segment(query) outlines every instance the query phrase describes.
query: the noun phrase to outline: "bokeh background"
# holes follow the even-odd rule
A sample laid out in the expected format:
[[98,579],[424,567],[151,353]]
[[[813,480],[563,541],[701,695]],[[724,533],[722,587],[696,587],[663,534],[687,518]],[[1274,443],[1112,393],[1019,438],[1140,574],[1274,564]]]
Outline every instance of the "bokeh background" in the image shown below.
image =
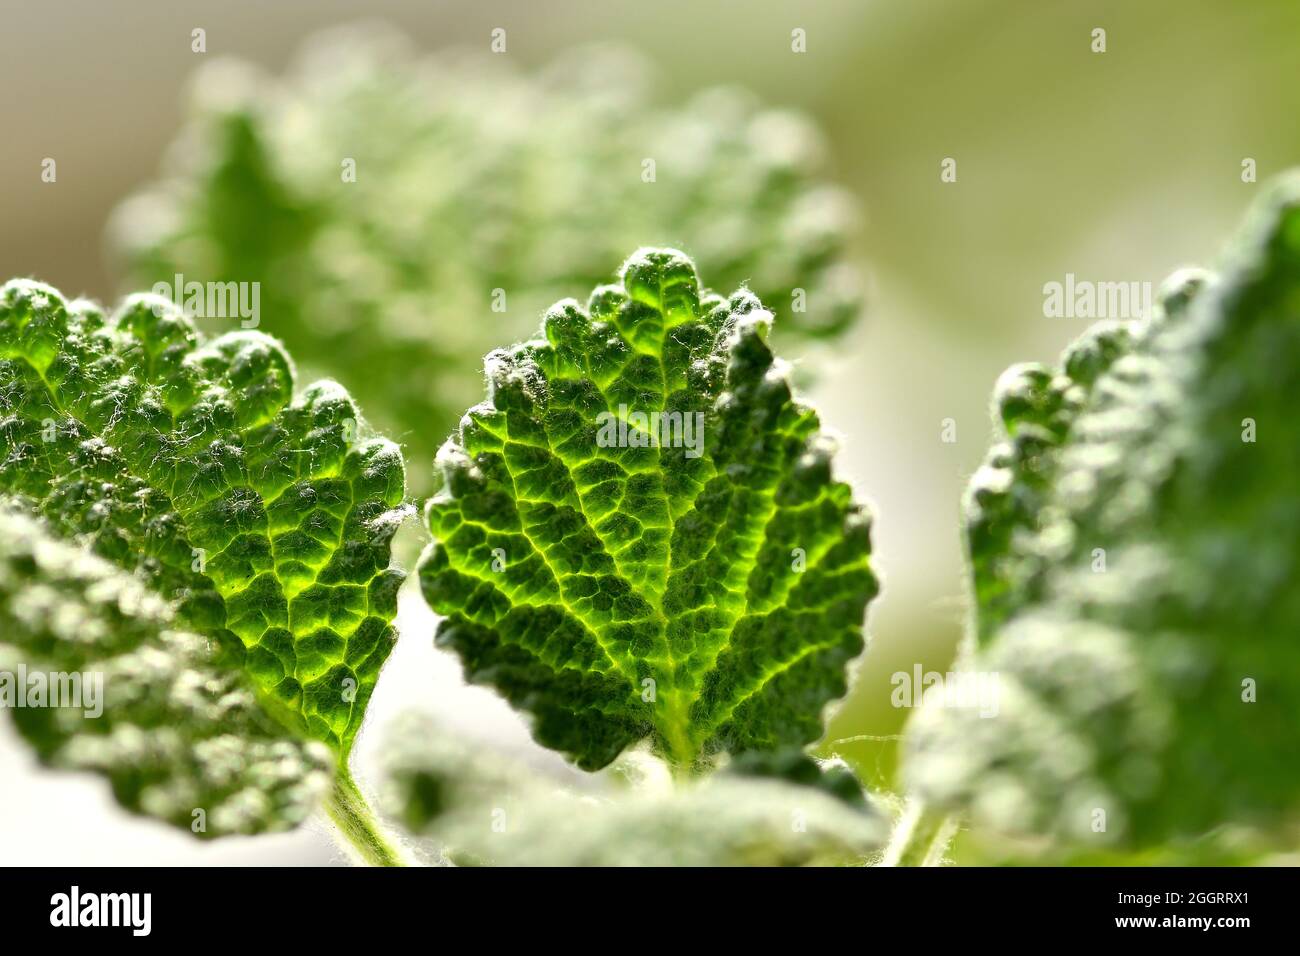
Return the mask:
[[[869,616],[871,639],[851,695],[835,716],[822,751],[844,755],[869,782],[886,786],[894,775],[896,740],[908,712],[889,707],[891,673],[948,666],[964,625],[960,493],[989,442],[988,396],[999,371],[1015,360],[1051,360],[1088,322],[1044,317],[1042,286],[1072,273],[1095,281],[1158,281],[1179,265],[1209,263],[1259,186],[1241,182],[1241,160],[1254,158],[1261,182],[1300,160],[1300,5],[1292,0],[1116,0],[1066,4],[1026,0],[710,0],[397,3],[376,1],[364,9],[405,29],[420,48],[486,47],[493,27],[508,29],[509,55],[525,67],[545,64],[572,46],[606,39],[635,47],[660,65],[667,103],[719,82],[744,84],[773,104],[803,108],[820,123],[831,145],[834,177],[856,194],[867,215],[859,252],[873,278],[868,318],[828,357],[813,395],[844,444],[839,466],[876,512],[876,562],[886,588]],[[190,51],[190,30],[205,28],[209,56],[234,54],[279,72],[305,35],[358,15],[351,3],[21,3],[0,0],[0,276],[35,276],[71,293],[112,301],[120,288],[102,238],[112,206],[153,178],[182,118],[183,90],[201,55]],[[0,722],[0,863],[337,863],[343,860],[321,825],[294,834],[204,845],[111,807],[101,780],[39,772],[4,720]],[[487,691],[462,687],[457,663],[432,650],[430,615],[408,599],[398,622],[404,635],[381,682],[357,756],[365,780],[384,721],[409,704],[434,707],[459,731],[526,753],[527,735],[515,716]],[[57,158],[58,183],[41,183],[40,162]],[[940,182],[940,162],[957,159],[957,182]],[[1107,52],[1091,52],[1091,30],[1107,30]],[[790,52],[794,28],[806,30],[807,53]],[[956,442],[942,441],[944,419],[956,424]]]

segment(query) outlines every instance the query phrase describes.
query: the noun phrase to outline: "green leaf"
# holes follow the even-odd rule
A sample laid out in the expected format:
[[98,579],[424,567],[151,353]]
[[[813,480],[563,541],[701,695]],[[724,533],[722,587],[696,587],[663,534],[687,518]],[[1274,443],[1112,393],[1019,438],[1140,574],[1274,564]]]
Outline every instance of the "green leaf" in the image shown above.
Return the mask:
[[1167,839],[1189,839],[1225,824],[1267,828],[1300,807],[1300,738],[1294,701],[1300,700],[1300,665],[1293,649],[1300,626],[1300,501],[1293,484],[1300,467],[1300,419],[1292,409],[1300,368],[1300,178],[1283,182],[1259,205],[1229,255],[1221,281],[1197,272],[1181,272],[1167,284],[1152,320],[1099,327],[1067,351],[1059,369],[1020,365],[1002,378],[997,405],[1006,432],[972,482],[967,509],[981,652],[974,667],[1001,674],[999,715],[989,720],[971,711],[924,710],[909,732],[907,777],[932,804],[971,807],[978,819],[1003,830],[1053,833],[1096,846],[1149,846]]
[[433,837],[443,859],[462,865],[549,866],[764,866],[862,864],[878,848],[887,830],[882,814],[864,804],[856,809],[822,790],[776,779],[755,779],[724,772],[674,787],[655,775],[655,766],[640,766],[631,753],[617,769],[635,778],[633,787],[618,787],[604,778],[605,787],[580,793],[485,748],[450,738],[430,721],[409,716],[393,728],[384,757],[387,809],[413,833]]
[[[91,770],[107,775],[118,802],[131,811],[157,817],[206,837],[282,829],[302,822],[329,788],[333,759],[324,744],[305,741],[268,716],[240,671],[222,666],[205,638],[176,628],[172,607],[141,581],[75,545],[55,539],[39,521],[6,508],[0,511],[0,698],[43,762],[68,769]],[[38,687],[54,685],[53,674],[69,681],[77,697],[63,706],[25,706]]]
[[560,297],[609,281],[610,266],[639,244],[672,244],[687,249],[721,288],[733,289],[745,282],[782,316],[782,348],[839,335],[860,313],[862,280],[848,250],[855,230],[856,202],[825,179],[823,138],[805,116],[767,107],[737,89],[711,90],[671,109],[656,105],[645,63],[628,51],[577,50],[545,70],[517,74],[504,56],[414,55],[400,36],[349,29],[313,39],[284,79],[263,75],[248,65],[221,61],[198,75],[190,116],[163,180],[122,207],[112,232],[134,288],[184,281],[260,281],[265,330],[282,339],[300,364],[342,380],[386,433],[400,434],[414,460],[427,461],[482,389],[481,356],[498,346],[530,335],[541,312]]
[[[316,382],[295,398],[293,367],[280,344],[259,332],[235,332],[208,342],[171,302],[152,296],[133,296],[109,319],[87,301],[66,302],[52,287],[16,279],[0,288],[0,432],[4,437],[0,493],[43,520],[51,533],[135,575],[152,594],[174,608],[176,630],[200,635],[213,651],[211,665],[222,680],[242,674],[263,709],[288,734],[328,743],[344,766],[381,667],[392,647],[396,591],[404,575],[389,565],[391,537],[404,515],[404,467],[396,445],[370,436],[351,398],[335,382]],[[177,639],[162,644],[186,652],[164,666],[188,682],[188,643]],[[147,625],[134,642],[154,657],[163,654]],[[179,723],[176,733],[201,737],[203,713],[196,709],[196,726]],[[45,648],[55,662],[75,653],[72,649]],[[0,643],[29,642],[37,636],[4,634]]]
[[[434,542],[419,566],[423,593],[442,619],[436,640],[459,653],[470,681],[492,684],[513,704],[532,713],[537,741],[568,754],[584,769],[600,768],[642,737],[681,769],[715,752],[802,746],[821,735],[823,705],[846,692],[845,666],[861,652],[864,608],[878,587],[870,566],[869,515],[831,474],[832,446],[813,411],[793,398],[788,379],[765,342],[772,315],[745,289],[727,299],[701,291],[692,261],[678,251],[642,249],[624,264],[621,284],[596,288],[586,311],[569,299],[547,311],[541,338],[488,355],[489,400],[470,410],[436,459],[442,488],[426,507]],[[665,413],[656,429],[648,415]]]
[[772,779],[815,788],[838,799],[849,806],[863,810],[868,808],[866,796],[856,776],[846,763],[837,758],[819,760],[798,749],[790,748],[776,751],[749,751],[740,755],[727,766],[727,771],[734,775],[759,779]]

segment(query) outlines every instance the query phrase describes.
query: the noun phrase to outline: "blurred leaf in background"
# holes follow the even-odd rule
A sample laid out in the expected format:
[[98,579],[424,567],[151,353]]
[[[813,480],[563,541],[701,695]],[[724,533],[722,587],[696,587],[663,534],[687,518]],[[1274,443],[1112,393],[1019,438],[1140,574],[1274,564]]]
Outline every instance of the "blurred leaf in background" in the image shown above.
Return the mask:
[[[850,865],[865,863],[887,835],[886,816],[855,788],[850,801],[812,781],[798,780],[772,766],[740,773],[724,770],[708,778],[674,786],[669,769],[642,749],[630,750],[580,792],[486,747],[466,743],[423,713],[404,713],[388,730],[383,758],[385,808],[412,833],[433,841],[418,848],[436,860],[466,865],[546,866],[741,866]],[[815,774],[818,766],[797,754]]]
[[1005,431],[972,481],[967,512],[981,650],[974,667],[999,679],[1001,702],[992,712],[927,706],[909,728],[905,774],[931,804],[969,809],[975,822],[996,832],[1041,834],[1088,849],[1143,848],[1196,838],[1222,827],[1267,829],[1293,819],[1300,802],[1300,744],[1296,722],[1300,667],[1294,648],[1300,621],[1300,504],[1292,478],[1300,468],[1300,425],[1291,406],[1300,381],[1300,177],[1294,173],[1263,196],[1231,248],[1222,279],[1188,269],[1170,281],[1151,319],[1100,325],[1069,349],[1058,369],[1023,363],[1002,376],[996,403]]
[[533,332],[551,301],[611,279],[610,266],[640,244],[672,244],[694,255],[719,288],[730,290],[747,283],[781,315],[778,334],[783,344],[836,336],[860,312],[861,278],[845,257],[856,218],[854,202],[823,180],[824,148],[818,133],[802,115],[763,108],[752,96],[733,88],[711,88],[674,110],[654,106],[646,63],[628,51],[600,48],[572,50],[535,75],[520,74],[489,52],[413,56],[403,37],[383,27],[341,28],[310,40],[283,83],[232,60],[214,63],[197,78],[192,121],[172,151],[168,179],[120,208],[111,229],[136,284],[175,280],[261,282],[262,329],[284,340],[306,366],[340,377],[381,425],[404,440],[414,464],[413,481],[423,482],[435,448],[481,391],[483,354]]

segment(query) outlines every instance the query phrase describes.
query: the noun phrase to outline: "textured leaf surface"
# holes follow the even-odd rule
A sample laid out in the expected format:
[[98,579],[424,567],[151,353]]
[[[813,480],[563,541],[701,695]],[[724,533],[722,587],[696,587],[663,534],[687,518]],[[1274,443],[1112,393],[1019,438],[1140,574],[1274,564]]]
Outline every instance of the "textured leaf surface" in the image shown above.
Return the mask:
[[[415,57],[399,37],[350,29],[311,41],[291,74],[281,80],[229,62],[215,63],[198,78],[192,122],[176,146],[167,179],[121,209],[114,232],[137,289],[182,275],[189,280],[261,281],[264,329],[283,340],[300,364],[342,380],[386,433],[400,435],[417,461],[428,462],[461,413],[482,394],[481,358],[489,350],[530,335],[542,310],[564,295],[608,281],[610,266],[640,244],[678,245],[692,254],[717,286],[731,290],[745,282],[784,318],[778,336],[784,347],[841,332],[859,312],[861,279],[848,254],[856,216],[853,200],[824,180],[822,137],[802,115],[764,108],[740,90],[713,90],[673,110],[655,107],[645,64],[629,53],[583,49],[533,76],[514,73],[503,55]],[[355,161],[355,182],[344,182],[344,160]],[[654,182],[643,181],[646,159],[654,161]]]
[[175,604],[178,626],[211,640],[225,667],[242,669],[288,727],[327,743],[346,758],[378,674],[392,646],[396,591],[403,575],[388,566],[391,535],[400,521],[404,482],[400,452],[391,442],[369,437],[351,398],[334,382],[316,382],[295,398],[293,368],[281,345],[259,332],[236,332],[208,342],[179,310],[161,298],[134,296],[110,319],[86,301],[67,302],[53,289],[24,279],[0,287],[0,432],[4,439],[0,490],[45,519],[54,535],[78,543],[121,568],[139,575],[160,597]]
[[207,639],[175,627],[172,606],[141,581],[77,546],[55,539],[39,521],[6,508],[0,509],[0,672],[13,693],[27,693],[37,675],[102,681],[103,697],[92,703],[82,682],[80,706],[16,707],[14,697],[8,700],[15,723],[45,763],[105,773],[119,802],[130,810],[166,820],[207,837],[281,829],[303,821],[329,786],[332,761],[328,747],[301,739],[268,716],[241,672],[220,665]]
[[688,785],[660,787],[643,780],[635,789],[610,787],[593,794],[578,794],[506,758],[447,737],[427,721],[409,718],[395,727],[386,756],[387,808],[414,833],[433,836],[446,860],[464,865],[551,866],[757,866],[861,864],[878,848],[887,828],[879,813],[865,805],[855,808],[821,790],[776,779],[753,779],[722,772]]
[[[428,503],[427,520],[435,541],[419,568],[424,595],[443,619],[436,639],[459,654],[470,680],[492,684],[517,706],[533,713],[535,737],[591,770],[607,764],[628,745],[646,736],[674,763],[687,767],[707,753],[804,745],[820,736],[823,705],[846,692],[845,665],[861,652],[864,608],[878,587],[869,565],[869,519],[846,485],[831,478],[832,444],[820,431],[817,415],[792,397],[790,383],[765,342],[772,316],[745,290],[727,300],[701,291],[691,260],[673,250],[641,250],[624,265],[621,285],[596,288],[586,311],[569,299],[547,311],[542,338],[488,356],[489,400],[469,410],[458,433],[437,455],[442,490]],[[683,427],[667,436],[634,416],[668,411],[698,423],[702,441],[692,450]],[[626,443],[602,447],[603,413],[631,422]]]
[[[923,711],[909,734],[908,777],[935,803],[973,806],[978,817],[1004,829],[1055,832],[1100,844],[1151,844],[1229,824],[1268,826],[1300,805],[1300,748],[1296,704],[1300,699],[1300,657],[1294,652],[1300,627],[1300,499],[1293,480],[1300,467],[1300,421],[1291,405],[1300,385],[1300,180],[1283,182],[1255,212],[1218,279],[1184,272],[1169,282],[1153,320],[1096,329],[1068,351],[1060,369],[1018,366],[999,385],[998,407],[1006,433],[972,483],[967,507],[981,650],[978,667],[1002,674],[1000,714],[991,720],[963,711]],[[1106,811],[1105,832],[1096,832],[1097,810]]]

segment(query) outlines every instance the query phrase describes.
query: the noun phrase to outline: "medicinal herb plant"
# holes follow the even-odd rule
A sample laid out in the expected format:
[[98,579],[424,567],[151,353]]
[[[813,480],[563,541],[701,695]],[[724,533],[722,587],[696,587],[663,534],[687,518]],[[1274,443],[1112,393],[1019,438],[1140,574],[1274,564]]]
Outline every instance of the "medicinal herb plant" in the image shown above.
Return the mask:
[[27,664],[62,671],[103,668],[108,676],[108,703],[99,721],[56,710],[17,711],[20,728],[49,762],[95,768],[107,774],[120,801],[133,810],[163,817],[206,836],[280,828],[298,823],[332,770],[329,809],[369,859],[389,863],[392,852],[375,829],[348,771],[347,758],[379,673],[391,649],[400,571],[389,566],[390,541],[404,514],[404,465],[397,445],[368,433],[351,397],[335,382],[317,382],[295,395],[294,369],[282,346],[262,333],[242,331],[207,340],[175,305],[161,298],[135,295],[110,317],[86,301],[67,302],[49,286],[19,279],[0,287],[0,491],[4,496],[2,649]]

